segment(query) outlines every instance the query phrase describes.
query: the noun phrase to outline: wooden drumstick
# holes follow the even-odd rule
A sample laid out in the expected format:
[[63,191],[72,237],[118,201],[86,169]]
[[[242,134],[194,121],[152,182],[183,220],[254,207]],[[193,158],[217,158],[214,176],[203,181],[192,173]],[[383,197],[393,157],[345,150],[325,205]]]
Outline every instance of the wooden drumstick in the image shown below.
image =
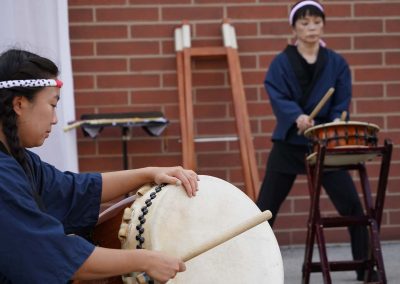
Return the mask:
[[[208,251],[229,240],[250,229],[268,220],[272,217],[272,213],[268,210],[262,212],[255,216],[247,220],[224,232],[220,235],[215,238],[208,241],[202,244],[191,251],[188,252],[180,258],[185,262],[186,262]],[[143,284],[147,283],[149,278],[144,272],[136,276],[137,283]]]
[[340,121],[345,121],[347,116],[347,111],[343,111],[340,118]]
[[272,217],[272,213],[268,210],[266,210],[251,218],[222,233],[222,234],[218,236],[214,239],[210,240],[182,256],[182,260],[185,262],[190,260],[195,257],[229,240],[250,229],[268,220]]
[[321,100],[313,110],[309,116],[310,121],[311,120],[315,118],[315,117],[326,103],[330,97],[331,97],[335,90],[333,87],[331,87],[324,96]]
[[[333,87],[331,87],[324,96],[313,110],[309,116],[309,121],[312,121],[316,116],[322,108],[326,103],[328,100],[333,94],[335,90]],[[298,132],[298,134],[299,136],[302,132],[300,129]]]

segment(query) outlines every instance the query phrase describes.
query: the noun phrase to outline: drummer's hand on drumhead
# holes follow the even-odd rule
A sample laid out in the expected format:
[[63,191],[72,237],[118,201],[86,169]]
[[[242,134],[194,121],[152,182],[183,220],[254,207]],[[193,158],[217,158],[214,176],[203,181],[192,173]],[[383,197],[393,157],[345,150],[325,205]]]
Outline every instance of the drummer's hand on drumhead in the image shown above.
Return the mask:
[[148,251],[149,255],[151,253],[148,264],[148,268],[144,271],[153,279],[161,283],[165,283],[171,279],[175,277],[178,272],[182,272],[186,270],[185,263],[181,260],[177,258],[169,256],[163,253],[155,251]]
[[296,119],[296,123],[297,127],[298,128],[300,133],[302,133],[307,129],[313,126],[314,124],[314,120],[310,119],[311,118],[307,115],[303,114]]
[[158,168],[157,167],[158,171],[155,175],[154,181],[158,184],[165,183],[171,184],[175,184],[178,186],[182,185],[186,192],[189,197],[195,196],[198,189],[198,180],[199,180],[198,176],[195,172],[191,170],[187,170],[179,166],[178,167]]

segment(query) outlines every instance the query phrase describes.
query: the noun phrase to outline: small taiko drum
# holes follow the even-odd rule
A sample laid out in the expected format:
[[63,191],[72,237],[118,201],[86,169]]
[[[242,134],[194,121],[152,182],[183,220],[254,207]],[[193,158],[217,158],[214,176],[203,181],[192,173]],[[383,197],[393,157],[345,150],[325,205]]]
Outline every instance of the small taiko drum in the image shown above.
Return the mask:
[[378,141],[377,134],[379,132],[379,128],[377,125],[368,123],[352,121],[339,121],[318,125],[305,130],[304,135],[312,141],[314,153],[315,151],[316,153],[318,144],[324,144],[326,148],[351,147],[367,147],[376,146]]
[[[119,234],[123,249],[145,249],[161,251],[177,257],[181,257],[208,240],[217,238],[221,233],[242,222],[261,213],[253,201],[249,198],[239,189],[224,180],[212,176],[200,175],[199,190],[196,197],[189,198],[182,186],[168,185],[149,186],[139,189],[137,198],[130,208],[126,208],[124,214]],[[178,274],[169,283],[200,284],[209,283],[271,283],[278,284],[284,282],[282,258],[277,241],[268,222],[264,222],[186,262],[186,271]],[[123,276],[124,283],[136,283],[136,273]]]

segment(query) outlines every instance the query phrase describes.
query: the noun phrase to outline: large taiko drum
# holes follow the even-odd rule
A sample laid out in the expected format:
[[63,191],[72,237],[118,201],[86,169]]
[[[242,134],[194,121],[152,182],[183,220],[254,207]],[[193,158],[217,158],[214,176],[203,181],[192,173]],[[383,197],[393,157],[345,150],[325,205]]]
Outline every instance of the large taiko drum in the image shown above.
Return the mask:
[[[131,207],[125,210],[119,236],[122,243],[122,249],[136,249],[141,248],[162,251],[174,256],[181,257],[187,254],[194,248],[201,246],[204,242],[217,238],[222,233],[260,213],[259,207],[240,190],[231,184],[221,179],[212,176],[200,175],[199,190],[195,198],[189,198],[181,186],[169,185],[162,186],[144,187],[139,190],[139,195]],[[271,228],[267,222],[263,222],[255,227],[212,249],[186,262],[186,272],[178,273],[175,278],[168,283],[200,284],[209,283],[235,283],[239,284],[248,283],[271,283],[278,284],[284,281],[282,258],[277,241]],[[123,276],[124,283],[136,283],[136,273]]]
[[314,151],[315,153],[317,151],[316,147],[320,144],[325,144],[326,148],[351,147],[365,147],[376,146],[378,141],[377,134],[379,132],[379,128],[376,124],[352,121],[339,121],[318,125],[305,130],[304,135],[310,139],[313,145]]

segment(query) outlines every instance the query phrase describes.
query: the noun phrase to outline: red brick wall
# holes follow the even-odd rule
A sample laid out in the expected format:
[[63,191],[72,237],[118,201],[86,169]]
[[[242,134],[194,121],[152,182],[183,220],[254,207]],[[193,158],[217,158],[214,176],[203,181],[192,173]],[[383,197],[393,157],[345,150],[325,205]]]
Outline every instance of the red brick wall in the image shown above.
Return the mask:
[[[292,1],[250,0],[161,0],[157,1],[139,0],[69,0],[70,31],[77,117],[84,113],[96,113],[138,111],[162,111],[171,122],[161,137],[150,137],[140,129],[132,129],[132,138],[129,142],[129,166],[133,168],[151,165],[169,166],[181,164],[180,131],[173,30],[184,19],[190,20],[192,28],[192,46],[211,46],[222,45],[220,26],[223,17],[229,18],[236,29],[242,70],[260,178],[264,175],[265,163],[271,147],[270,137],[275,123],[270,104],[262,85],[264,75],[272,58],[291,40],[291,31],[287,22],[287,15]],[[400,239],[400,156],[399,152],[400,126],[400,1],[324,1],[328,21],[324,38],[330,47],[343,54],[351,65],[354,94],[351,111],[353,120],[371,122],[380,126],[380,142],[389,137],[395,144],[383,220],[382,239]],[[234,118],[226,62],[222,60],[200,60],[193,63],[193,92],[196,135],[235,135]],[[118,170],[122,168],[120,129],[106,128],[95,141],[84,137],[78,131],[79,163],[81,171],[103,171]],[[196,144],[198,172],[223,178],[238,186],[244,186],[238,144],[234,142]],[[306,181],[304,177],[298,179],[289,197],[283,205],[274,231],[281,244],[304,243],[309,203]],[[368,166],[373,190],[377,185],[378,165],[375,161]],[[330,229],[327,234],[330,241],[347,241],[347,235]],[[335,212],[325,196],[323,202],[324,212]]]

